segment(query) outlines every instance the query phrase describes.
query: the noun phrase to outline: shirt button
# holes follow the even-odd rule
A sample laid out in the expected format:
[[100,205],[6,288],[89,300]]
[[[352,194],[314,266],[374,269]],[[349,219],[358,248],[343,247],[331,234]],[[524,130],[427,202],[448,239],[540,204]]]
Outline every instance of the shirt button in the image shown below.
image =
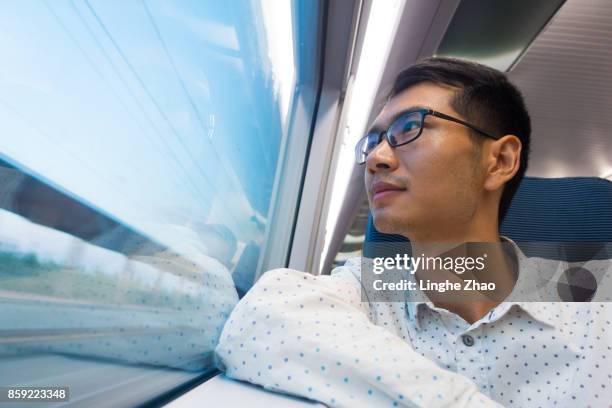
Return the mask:
[[475,342],[473,337],[469,335],[462,335],[462,340],[465,346],[469,347],[473,346]]

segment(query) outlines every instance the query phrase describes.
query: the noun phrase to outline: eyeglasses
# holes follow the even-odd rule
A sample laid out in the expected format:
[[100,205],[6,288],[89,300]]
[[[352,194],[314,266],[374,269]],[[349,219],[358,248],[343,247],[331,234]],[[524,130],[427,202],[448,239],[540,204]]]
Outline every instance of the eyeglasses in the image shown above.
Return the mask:
[[357,164],[364,164],[368,156],[381,142],[384,137],[392,148],[405,145],[414,141],[422,134],[425,117],[429,115],[461,124],[487,137],[497,140],[499,137],[493,135],[469,123],[431,109],[424,108],[409,111],[402,113],[389,127],[386,131],[378,132],[371,132],[365,135],[356,145],[355,150]]

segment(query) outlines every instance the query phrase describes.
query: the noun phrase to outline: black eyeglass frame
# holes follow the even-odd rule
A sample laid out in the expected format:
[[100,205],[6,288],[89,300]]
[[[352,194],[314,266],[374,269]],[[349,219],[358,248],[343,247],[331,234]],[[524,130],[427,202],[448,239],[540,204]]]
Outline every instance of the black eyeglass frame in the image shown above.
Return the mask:
[[[414,109],[403,112],[394,120],[386,130],[377,133],[378,139],[375,147],[379,145],[384,137],[392,148],[394,148],[408,144],[418,139],[422,134],[426,116],[430,115],[457,123],[467,127],[491,139],[497,140],[501,137],[492,134],[474,125],[462,120],[434,110],[426,108],[422,108],[420,109]],[[420,113],[421,115],[420,128],[416,136],[405,142],[396,144],[393,143],[389,135],[389,130],[400,120],[413,113]],[[363,141],[367,139],[372,134],[377,132],[370,132],[359,140],[355,147],[356,162],[360,165],[365,163],[369,153],[365,155],[365,159],[360,162],[359,157],[363,154],[358,150]]]

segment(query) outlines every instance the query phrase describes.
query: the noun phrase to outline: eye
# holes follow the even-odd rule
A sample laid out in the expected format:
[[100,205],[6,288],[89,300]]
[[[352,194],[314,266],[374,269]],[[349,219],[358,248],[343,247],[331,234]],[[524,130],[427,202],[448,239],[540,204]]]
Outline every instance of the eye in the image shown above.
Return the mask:
[[378,139],[377,135],[368,135],[367,139],[366,140],[366,147],[365,152],[369,152],[374,149],[377,145],[378,143]]
[[389,136],[393,145],[399,145],[408,143],[418,136],[421,126],[422,119],[420,113],[411,113],[400,119],[391,127]]
[[420,121],[414,120],[408,120],[410,121],[406,121],[402,129],[403,132],[410,132],[416,130],[418,130],[420,127]]

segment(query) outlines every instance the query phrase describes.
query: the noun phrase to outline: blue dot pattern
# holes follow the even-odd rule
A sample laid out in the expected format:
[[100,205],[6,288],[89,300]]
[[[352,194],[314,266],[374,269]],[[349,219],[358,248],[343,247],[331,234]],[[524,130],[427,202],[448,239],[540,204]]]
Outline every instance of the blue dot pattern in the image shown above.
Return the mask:
[[[251,382],[272,390],[296,395],[319,401],[331,406],[363,407],[382,406],[459,406],[482,407],[500,406],[478,390],[474,382],[465,376],[440,367],[435,362],[415,351],[408,341],[382,325],[374,324],[379,319],[376,309],[361,301],[361,287],[354,274],[359,261],[335,270],[332,276],[315,276],[288,269],[279,269],[267,272],[235,308],[224,328],[216,352],[218,365],[231,377]],[[388,303],[389,308],[398,307],[387,316],[394,321],[406,314],[404,305]]]
[[[426,302],[365,302],[361,300],[360,271],[361,260],[355,258],[333,271],[331,276],[315,276],[288,269],[278,269],[266,273],[234,310],[225,326],[216,350],[217,364],[231,377],[251,382],[272,390],[296,395],[320,401],[330,406],[362,407],[381,406],[449,406],[564,407],[612,407],[612,314],[608,303],[521,302],[508,300],[471,325],[455,314]],[[543,259],[525,257],[515,245],[519,261],[519,281],[514,290],[520,291],[521,276],[558,265]]]

